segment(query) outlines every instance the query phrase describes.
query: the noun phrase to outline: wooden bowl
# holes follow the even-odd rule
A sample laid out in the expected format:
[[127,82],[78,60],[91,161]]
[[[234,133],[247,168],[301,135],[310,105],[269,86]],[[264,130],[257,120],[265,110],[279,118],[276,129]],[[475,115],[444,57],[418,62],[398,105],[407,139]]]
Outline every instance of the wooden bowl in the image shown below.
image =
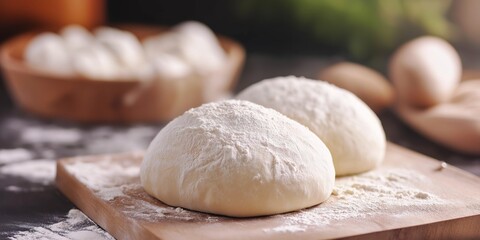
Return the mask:
[[[148,84],[135,79],[127,80],[111,80],[87,79],[79,76],[71,77],[63,77],[31,68],[23,59],[24,50],[30,41],[38,32],[30,32],[14,38],[6,42],[0,51],[0,60],[4,71],[6,82],[15,102],[22,108],[43,117],[63,119],[80,122],[90,123],[95,122],[122,123],[168,121],[189,109],[198,106],[207,101],[203,93],[213,87],[216,91],[212,93],[217,96],[228,94],[234,87],[244,61],[245,53],[241,45],[228,38],[220,36],[218,38],[221,45],[227,53],[227,62],[225,67],[217,76],[220,80],[218,86],[208,86],[198,80],[174,81],[167,79],[158,79]],[[168,28],[132,25],[123,25],[118,27],[131,32],[141,39],[156,34],[167,31]]]

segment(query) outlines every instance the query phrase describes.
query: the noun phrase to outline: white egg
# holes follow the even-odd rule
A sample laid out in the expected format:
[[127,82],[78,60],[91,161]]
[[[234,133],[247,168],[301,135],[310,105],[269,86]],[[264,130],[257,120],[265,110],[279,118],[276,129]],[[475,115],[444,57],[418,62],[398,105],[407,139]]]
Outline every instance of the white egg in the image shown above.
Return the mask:
[[59,36],[55,34],[51,33],[42,33],[35,37],[28,45],[25,52],[24,56],[27,63],[32,66],[38,69],[48,71],[56,74],[63,75],[73,75],[72,68],[70,62],[70,58],[68,49],[63,39]]
[[95,43],[89,47],[78,51],[72,56],[73,60],[73,65],[76,72],[80,75],[87,78],[99,79],[108,80],[116,80],[120,79],[125,78],[122,74],[122,70],[120,66],[115,58],[112,53],[101,44]]
[[179,50],[179,35],[173,32],[164,33],[156,35],[146,38],[142,43],[145,50],[146,57],[150,60],[155,59],[156,56],[165,54],[178,55],[180,54]]
[[448,101],[452,96],[461,78],[461,61],[457,52],[449,43],[442,39],[434,37],[427,36],[415,39],[405,44],[395,53],[390,62],[389,73],[391,79],[397,92],[398,100],[404,103],[417,107],[430,107]]
[[185,60],[188,61],[197,72],[203,75],[211,74],[222,68],[226,60],[226,55],[214,33],[206,26],[198,22],[191,21],[180,24],[174,29],[179,35],[179,45],[180,53]]
[[157,74],[161,78],[165,80],[177,79],[181,79],[186,77],[192,74],[192,70],[191,66],[182,59],[177,56],[169,54],[158,54],[153,60],[153,65]]
[[141,44],[135,35],[129,32],[116,29],[108,27],[100,27],[95,30],[95,35],[97,39],[100,43],[105,45],[113,54],[124,67],[132,69],[138,67],[146,62],[145,55]]
[[93,36],[88,30],[83,27],[79,25],[69,25],[61,30],[60,34],[63,38],[67,46],[70,50],[77,50],[85,47],[89,45],[94,41],[94,37]]

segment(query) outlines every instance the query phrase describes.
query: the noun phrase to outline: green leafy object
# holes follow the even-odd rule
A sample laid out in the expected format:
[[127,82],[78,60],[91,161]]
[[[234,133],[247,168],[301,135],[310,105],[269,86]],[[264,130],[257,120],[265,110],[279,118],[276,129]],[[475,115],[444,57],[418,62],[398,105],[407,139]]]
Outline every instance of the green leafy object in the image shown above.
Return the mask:
[[446,20],[445,15],[450,5],[450,0],[369,0],[358,1],[344,0],[245,0],[236,2],[235,7],[238,17],[261,29],[281,29],[276,31],[292,34],[296,34],[301,38],[309,39],[323,46],[337,49],[346,52],[356,59],[369,59],[384,55],[406,39],[422,34],[429,34],[448,38],[451,34],[450,23]]

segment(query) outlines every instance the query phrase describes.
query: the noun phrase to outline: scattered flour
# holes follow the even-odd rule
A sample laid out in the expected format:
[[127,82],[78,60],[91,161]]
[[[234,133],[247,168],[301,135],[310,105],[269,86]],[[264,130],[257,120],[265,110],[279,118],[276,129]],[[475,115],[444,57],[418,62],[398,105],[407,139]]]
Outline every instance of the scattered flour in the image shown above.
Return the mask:
[[2,134],[12,140],[13,145],[17,146],[21,146],[25,145],[34,149],[37,154],[43,158],[51,159],[59,157],[78,155],[112,153],[146,149],[148,145],[158,132],[162,125],[137,125],[129,127],[98,126],[92,127],[77,127],[68,125],[64,126],[61,124],[49,124],[42,121],[31,119],[25,119],[17,116],[13,116],[6,119],[0,123],[4,131]]
[[[416,171],[402,168],[394,168],[390,169],[378,170],[351,177],[337,178],[335,187],[331,197],[326,202],[314,207],[295,212],[267,217],[264,219],[282,219],[282,224],[271,228],[262,229],[266,232],[302,232],[311,227],[340,223],[344,220],[352,218],[363,218],[383,214],[393,215],[412,214],[419,212],[431,211],[442,205],[447,204],[444,200],[431,193],[423,191],[416,187],[420,183],[428,183],[429,179]],[[148,195],[143,189],[139,181],[139,164],[123,165],[129,161],[124,162],[105,158],[94,162],[89,161],[75,162],[67,166],[67,170],[74,175],[84,184],[93,190],[94,194],[106,201],[116,201],[122,203],[122,207],[117,209],[127,216],[136,219],[153,222],[172,221],[215,223],[222,220],[227,222],[230,218],[202,213],[169,206],[164,204]]]
[[158,131],[158,128],[151,127],[145,126],[136,126],[123,131],[117,130],[114,131],[111,127],[103,127],[95,129],[88,137],[92,141],[88,141],[85,146],[87,151],[88,152],[93,154],[108,153],[142,150],[146,149],[151,141],[154,137]]
[[2,164],[6,164],[15,162],[28,160],[32,159],[33,155],[31,152],[25,149],[21,148],[16,148],[18,149],[4,149],[0,150],[0,165]]
[[[118,188],[131,181],[131,179],[139,176],[140,170],[138,166],[129,166],[111,162],[114,160],[107,156],[94,162],[76,161],[75,163],[67,165],[67,170],[79,179],[83,184],[96,191],[104,190],[107,188]],[[133,157],[137,154],[134,153],[132,157]]]
[[[332,195],[328,200],[317,207],[315,207],[297,212],[281,215],[287,225],[317,226],[329,224],[335,221],[343,220],[353,218],[363,218],[370,216],[381,214],[402,214],[406,212],[425,211],[429,211],[441,204],[445,204],[445,201],[430,193],[425,192],[413,187],[413,183],[423,181],[429,181],[426,177],[415,171],[403,169],[391,169],[387,170],[376,170],[368,173],[346,178],[338,178]],[[400,208],[402,212],[394,212]]]
[[[266,233],[288,233],[303,232],[312,227],[340,223],[344,220],[352,218],[363,218],[380,214],[399,215],[410,213],[430,211],[447,202],[435,195],[421,190],[414,186],[420,183],[428,183],[429,179],[415,171],[401,168],[383,169],[351,177],[337,178],[334,190],[331,197],[325,202],[318,206],[291,213],[277,215],[264,218],[282,219],[282,224],[262,230]],[[83,161],[76,161],[66,166],[67,171],[74,175],[100,198],[106,201],[122,201],[122,207],[118,209],[131,218],[154,222],[165,221],[200,222],[213,223],[222,220],[228,221],[229,218],[191,211],[166,205],[149,196],[143,189],[139,181],[139,164],[135,164],[130,161],[121,161],[122,159],[106,157],[92,161],[87,158]],[[47,226],[36,227],[29,231],[16,234],[12,239],[99,239],[113,239],[96,226],[78,210],[72,210],[66,219],[58,223]],[[32,161],[16,162],[0,167],[0,174],[4,174],[21,177],[33,182],[44,184],[49,184],[53,181],[55,173],[55,161],[45,160],[34,160]],[[8,186],[6,190],[14,192],[26,191],[16,186]],[[133,154],[133,158],[141,158],[141,153]]]
[[44,185],[48,185],[54,180],[56,169],[56,162],[52,160],[30,160],[32,161],[27,161],[9,164],[4,166],[0,167],[0,173],[3,174],[23,178],[35,183],[39,183]]
[[[122,203],[122,207],[120,211],[133,218],[149,221],[175,220],[188,221],[200,220],[206,222],[217,222],[221,217],[187,210],[177,207],[177,208],[165,205],[148,195],[143,189],[139,181],[139,177],[140,165],[124,165],[119,161],[106,157],[93,162],[89,161],[76,161],[66,166],[67,171],[76,177],[81,182],[93,191],[96,196],[106,201],[111,201],[119,199]],[[144,156],[139,151],[137,157]]]
[[124,187],[122,186],[118,187],[113,187],[101,189],[98,190],[97,194],[103,199],[109,201],[115,199],[115,198],[123,195],[123,191]]
[[28,127],[21,132],[21,137],[22,141],[27,143],[34,144],[40,144],[44,143],[51,144],[55,144],[72,145],[76,144],[80,141],[82,137],[81,132],[77,129],[70,129],[54,127]]
[[11,185],[5,188],[6,191],[13,192],[18,192],[16,193],[23,192],[31,192],[42,191],[45,189],[42,187],[22,187]]
[[302,232],[303,232],[307,229],[303,226],[294,225],[291,225],[287,226],[283,226],[272,228],[267,229],[263,229],[263,231],[268,233],[271,232],[287,233]]
[[5,189],[5,190],[13,192],[21,192],[24,190],[21,188],[16,186],[10,185],[12,186],[7,186]]
[[114,238],[106,232],[94,224],[87,216],[77,209],[71,209],[65,219],[57,223],[46,226],[35,227],[28,231],[23,231],[17,233],[8,239],[15,240],[39,240],[37,239],[46,240],[83,240],[87,239],[92,240],[114,240]]

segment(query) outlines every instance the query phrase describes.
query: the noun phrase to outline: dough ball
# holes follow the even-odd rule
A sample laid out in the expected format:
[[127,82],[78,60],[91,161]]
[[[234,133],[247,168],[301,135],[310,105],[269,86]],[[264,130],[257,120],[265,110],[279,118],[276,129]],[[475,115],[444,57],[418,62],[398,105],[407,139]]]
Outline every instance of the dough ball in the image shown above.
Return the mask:
[[180,55],[179,44],[179,35],[174,32],[167,32],[145,38],[142,42],[146,55],[149,60],[154,59],[160,54]]
[[96,38],[100,43],[105,45],[113,54],[117,59],[119,63],[123,65],[124,68],[134,69],[145,64],[146,60],[143,47],[139,41],[136,36],[129,32],[113,28],[107,27],[100,27],[95,30],[95,34]]
[[175,119],[162,129],[149,146],[141,167],[141,183],[147,192],[167,204],[204,212],[239,217],[244,217],[274,214],[292,211],[312,206],[321,203],[329,197],[334,185],[334,169],[330,153],[321,140],[304,126],[275,111],[246,101],[229,100],[221,102],[209,103],[190,110]]
[[214,33],[205,25],[199,22],[189,21],[180,24],[173,29],[172,31],[149,37],[144,40],[143,44],[146,54],[149,59],[155,59],[160,54],[165,54],[176,55],[189,64],[194,71],[200,75],[209,77],[219,72],[225,65],[227,56]]
[[126,78],[124,71],[120,66],[111,52],[102,45],[100,44],[93,44],[87,48],[85,48],[80,51],[76,51],[72,58],[73,65],[75,72],[81,76],[88,78],[94,79],[111,80],[118,80]]
[[179,79],[183,79],[193,74],[190,66],[182,59],[175,55],[169,54],[159,54],[151,60],[155,70],[160,78],[167,80]]
[[73,75],[72,68],[70,62],[70,58],[68,49],[65,43],[61,37],[55,34],[51,33],[42,33],[35,37],[28,45],[25,51],[24,57],[27,63],[33,67],[38,69],[48,71],[60,75],[66,76]]
[[241,92],[237,97],[238,99],[247,100],[276,110],[306,126],[318,136],[328,147],[332,155],[337,176],[360,173],[373,169],[382,162],[385,154],[386,143],[385,134],[380,121],[373,111],[355,95],[347,91],[325,82],[290,76],[264,80],[249,87]]
[[205,25],[201,23],[193,21],[189,21],[178,25],[175,29],[179,36],[179,47],[180,53],[184,59],[188,61],[197,72],[202,75],[209,75],[214,74],[220,70],[221,68],[225,66],[226,59],[226,55],[212,30]]
[[84,48],[89,47],[95,40],[93,36],[88,30],[83,27],[79,25],[70,25],[62,29],[60,34],[63,38],[66,44],[70,51],[74,51],[83,49]]

